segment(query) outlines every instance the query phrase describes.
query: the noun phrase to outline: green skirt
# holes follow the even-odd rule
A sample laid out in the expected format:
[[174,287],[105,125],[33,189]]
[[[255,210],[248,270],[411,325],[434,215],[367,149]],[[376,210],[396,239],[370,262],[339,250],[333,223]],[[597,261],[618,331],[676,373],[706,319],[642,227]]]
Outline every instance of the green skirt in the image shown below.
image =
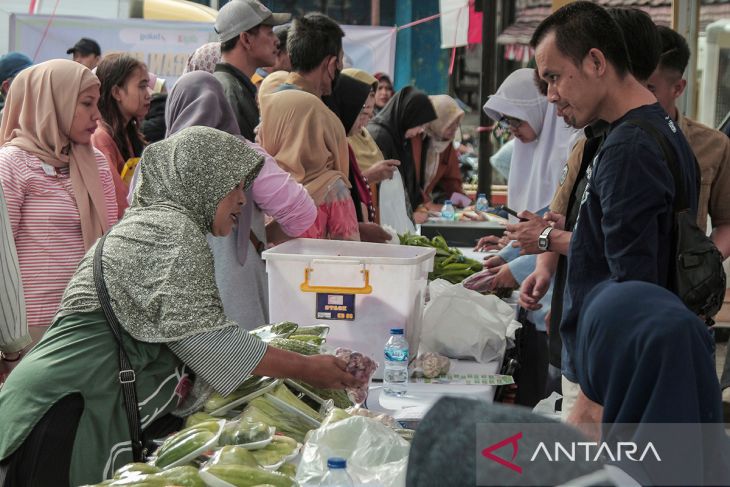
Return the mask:
[[[0,393],[0,420],[3,424],[0,430],[0,460],[6,460],[24,441],[51,406],[70,393],[80,393],[84,400],[84,408],[76,434],[70,469],[70,485],[93,484],[110,477],[116,469],[132,461],[128,422],[124,408],[122,390],[118,380],[118,347],[102,311],[90,313],[78,313],[59,318],[49,329],[41,341],[11,373]],[[136,388],[143,430],[155,420],[173,411],[180,401],[187,375],[185,366],[164,344],[139,342],[122,330],[124,347],[136,374]]]

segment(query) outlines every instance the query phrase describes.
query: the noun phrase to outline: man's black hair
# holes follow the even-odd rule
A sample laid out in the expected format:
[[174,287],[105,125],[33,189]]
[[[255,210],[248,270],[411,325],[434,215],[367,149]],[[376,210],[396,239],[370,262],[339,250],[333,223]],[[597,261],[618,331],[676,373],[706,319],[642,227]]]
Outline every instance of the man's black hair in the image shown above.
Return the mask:
[[661,38],[658,30],[651,18],[645,11],[636,8],[624,7],[613,7],[606,9],[622,31],[630,61],[630,71],[636,79],[642,82],[646,82],[658,65],[661,52]]
[[338,56],[342,48],[342,39],[345,34],[339,25],[329,17],[320,13],[311,13],[294,20],[288,34],[287,45],[287,50],[289,54],[293,71],[307,73],[312,71],[325,59],[329,56]]
[[[238,41],[241,35],[238,35],[227,41],[221,43],[221,53],[226,53],[231,51],[235,48]],[[257,35],[260,29],[260,24],[246,31],[249,35]]]
[[590,49],[596,48],[602,52],[607,60],[611,63],[619,76],[624,76],[629,70],[630,64],[626,46],[618,25],[604,8],[591,2],[583,1],[577,1],[564,6],[542,21],[533,34],[530,44],[534,49],[550,32],[555,32],[556,43],[559,50],[573,61],[576,66],[580,66]]
[[690,49],[684,37],[680,34],[668,27],[662,26],[658,26],[658,30],[660,35],[662,46],[659,64],[660,68],[667,68],[675,70],[682,76],[688,64],[690,57]]
[[279,50],[282,52],[287,52],[287,45],[288,33],[290,28],[289,26],[285,26],[279,29],[275,29],[275,33],[277,37],[279,44]]

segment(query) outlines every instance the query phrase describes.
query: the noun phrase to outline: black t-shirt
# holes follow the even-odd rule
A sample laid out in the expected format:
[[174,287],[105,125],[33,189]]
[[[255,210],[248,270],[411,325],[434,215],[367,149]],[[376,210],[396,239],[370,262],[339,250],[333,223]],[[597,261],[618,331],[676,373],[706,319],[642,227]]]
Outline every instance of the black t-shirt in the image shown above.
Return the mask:
[[637,126],[624,123],[635,118],[651,124],[667,138],[677,155],[677,161],[692,211],[696,213],[698,196],[698,173],[694,155],[679,128],[664,111],[659,103],[632,109],[611,125],[606,139],[591,165],[586,170],[587,185],[583,195],[569,250],[567,278],[560,334],[567,353],[563,355],[562,370],[568,379],[575,381],[576,377],[570,360],[573,355],[578,318],[585,296],[599,283],[610,279],[618,281],[640,280],[667,287],[672,265],[671,261],[673,226],[674,181],[660,146],[652,137]]
[[218,63],[215,68],[214,75],[222,85],[224,93],[233,110],[241,132],[241,135],[250,141],[255,141],[255,134],[254,130],[259,123],[260,119],[260,115],[256,99],[257,88],[245,74],[233,66],[227,63]]

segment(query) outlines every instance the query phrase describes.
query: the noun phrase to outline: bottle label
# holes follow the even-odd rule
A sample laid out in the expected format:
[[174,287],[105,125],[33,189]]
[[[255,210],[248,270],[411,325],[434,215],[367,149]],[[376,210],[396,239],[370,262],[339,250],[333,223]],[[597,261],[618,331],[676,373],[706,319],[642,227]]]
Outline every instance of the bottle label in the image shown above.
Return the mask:
[[408,361],[408,349],[386,349],[384,352],[385,358],[387,361],[404,362]]

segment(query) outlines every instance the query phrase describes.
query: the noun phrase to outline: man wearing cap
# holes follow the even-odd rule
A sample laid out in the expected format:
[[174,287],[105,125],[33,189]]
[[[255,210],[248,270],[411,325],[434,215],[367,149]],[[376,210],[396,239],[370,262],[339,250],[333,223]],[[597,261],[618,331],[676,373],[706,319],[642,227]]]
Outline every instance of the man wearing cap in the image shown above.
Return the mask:
[[18,52],[12,52],[0,57],[0,115],[4,106],[5,98],[6,97],[13,79],[19,72],[33,64],[31,59],[27,56]]
[[258,125],[260,116],[256,100],[256,86],[250,81],[257,68],[271,66],[276,63],[278,51],[278,39],[272,27],[286,23],[291,19],[291,14],[273,13],[257,0],[236,0],[228,3],[219,11],[215,24],[215,28],[221,42],[221,62],[216,65],[214,75],[221,83],[225,94],[234,111],[242,135],[249,140],[253,141],[255,137],[254,128]]
[[73,61],[80,63],[92,70],[99,64],[101,57],[101,50],[99,45],[95,40],[88,38],[81,38],[75,45],[67,50],[67,54],[73,54]]

